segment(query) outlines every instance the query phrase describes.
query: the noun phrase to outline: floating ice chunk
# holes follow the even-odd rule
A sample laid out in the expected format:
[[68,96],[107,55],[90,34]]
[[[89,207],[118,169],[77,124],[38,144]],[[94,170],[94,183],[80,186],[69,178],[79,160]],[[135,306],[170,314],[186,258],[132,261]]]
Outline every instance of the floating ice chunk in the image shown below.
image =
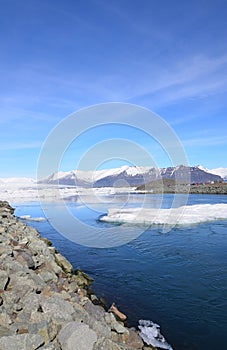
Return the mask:
[[32,221],[46,221],[47,219],[43,217],[34,217],[34,218],[29,215],[25,215],[18,217],[23,220]]
[[140,224],[150,225],[154,224],[163,225],[184,225],[197,224],[202,222],[218,220],[223,219],[227,219],[227,204],[201,204],[197,205],[193,205],[183,206],[176,208],[163,209],[151,208],[136,208],[114,209],[109,209],[108,214],[101,217],[100,221],[125,223]]
[[164,337],[160,332],[160,326],[157,324],[149,320],[141,320],[140,319],[138,328],[140,329],[140,333],[139,334],[143,341],[147,344],[162,349],[173,350],[173,348],[167,342]]

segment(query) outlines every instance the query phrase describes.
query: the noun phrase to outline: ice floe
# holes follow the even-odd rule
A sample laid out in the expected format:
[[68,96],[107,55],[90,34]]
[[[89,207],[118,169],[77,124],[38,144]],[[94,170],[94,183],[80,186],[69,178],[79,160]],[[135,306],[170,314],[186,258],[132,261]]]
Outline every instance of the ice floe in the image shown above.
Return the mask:
[[48,220],[44,217],[32,217],[29,215],[22,215],[24,216],[19,216],[20,219],[30,221],[34,221],[41,222],[39,221],[44,221]]
[[101,201],[100,197],[108,195],[113,195],[121,193],[128,193],[133,192],[136,188],[122,188],[124,187],[118,188],[111,187],[99,188],[87,188],[72,186],[57,185],[41,184],[37,184],[34,179],[24,178],[7,178],[9,179],[0,178],[0,196],[1,200],[7,200],[12,204],[27,201],[37,201],[42,200],[42,202],[47,201],[45,202],[53,201],[55,202],[63,200],[68,200],[68,198],[77,198],[77,201],[83,200],[86,196],[86,202],[90,202]]
[[159,225],[184,225],[197,224],[203,222],[218,220],[223,219],[227,219],[227,204],[199,204],[197,205],[193,205],[183,206],[176,208],[165,209],[147,208],[136,208],[114,209],[113,208],[109,209],[107,215],[100,216],[100,221],[110,222],[115,223],[122,223],[139,224],[150,225],[154,224]]
[[160,349],[164,349],[173,350],[173,349],[167,342],[164,337],[160,332],[160,326],[157,324],[149,320],[141,320],[140,319],[138,329],[139,327],[140,332],[139,334],[140,336],[146,344],[151,345]]

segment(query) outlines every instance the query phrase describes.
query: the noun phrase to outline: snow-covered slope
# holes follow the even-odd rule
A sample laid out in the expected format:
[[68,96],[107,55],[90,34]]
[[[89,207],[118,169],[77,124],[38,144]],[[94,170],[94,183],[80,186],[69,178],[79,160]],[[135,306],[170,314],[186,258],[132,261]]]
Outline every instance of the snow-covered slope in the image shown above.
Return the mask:
[[210,173],[216,175],[220,176],[221,178],[227,180],[227,168],[219,167],[220,168],[209,169],[202,167],[204,166],[199,165],[198,168],[205,171]]
[[32,184],[36,183],[35,179],[24,177],[13,177],[11,178],[0,178],[0,183],[1,185],[14,184],[15,186],[19,185],[17,186]]
[[216,168],[209,171],[209,172],[213,174],[221,176],[223,179],[227,180],[227,168]]

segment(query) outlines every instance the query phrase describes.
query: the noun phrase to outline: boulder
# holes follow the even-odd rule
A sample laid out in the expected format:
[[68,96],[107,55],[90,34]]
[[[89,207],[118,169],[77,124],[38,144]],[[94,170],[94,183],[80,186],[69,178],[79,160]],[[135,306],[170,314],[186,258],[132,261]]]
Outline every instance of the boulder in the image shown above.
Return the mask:
[[111,339],[100,338],[95,344],[93,350],[122,350],[122,347],[121,347],[117,344],[110,340]]
[[93,347],[94,343],[98,340],[97,335],[94,331],[90,329],[88,325],[81,323],[73,322],[69,322],[71,323],[66,324],[61,330],[58,336],[58,339],[61,345],[62,349],[67,350],[93,350]]
[[72,273],[73,269],[73,268],[70,262],[64,257],[59,253],[57,253],[53,256],[55,256],[55,260],[56,262],[62,269],[65,273]]
[[36,334],[20,334],[22,335],[5,336],[0,338],[0,350],[4,350],[8,349],[13,350],[35,350],[39,348],[40,346],[44,344],[44,342],[41,336]]
[[35,263],[32,257],[32,253],[27,250],[26,251],[21,249],[17,249],[13,251],[13,254],[16,260],[23,265],[28,265],[26,266],[30,269],[34,269],[35,267]]
[[41,307],[43,311],[43,312],[47,318],[55,319],[72,320],[72,316],[74,312],[74,309],[72,305],[67,301],[57,296],[52,296],[52,297],[45,299],[41,302]]
[[7,272],[2,270],[0,270],[0,290],[5,290],[6,287],[9,281],[9,276]]
[[28,326],[28,330],[30,334],[37,334],[41,336],[45,344],[48,344],[50,340],[49,334],[48,323],[47,321],[43,321],[39,323],[33,323]]

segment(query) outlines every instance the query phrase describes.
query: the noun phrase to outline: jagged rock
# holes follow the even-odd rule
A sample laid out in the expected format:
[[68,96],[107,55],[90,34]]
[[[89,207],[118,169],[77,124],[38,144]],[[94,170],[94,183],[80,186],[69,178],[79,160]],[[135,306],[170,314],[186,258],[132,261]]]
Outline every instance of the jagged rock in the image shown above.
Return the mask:
[[65,350],[92,350],[94,344],[97,340],[98,339],[96,333],[92,330],[90,329],[88,325],[83,324],[81,323],[71,322],[67,324],[66,324],[61,330],[58,336],[58,339],[60,343],[62,348]]
[[122,348],[118,345],[109,339],[101,338],[95,343],[93,350],[121,350]]
[[4,325],[3,326],[12,324],[12,321],[9,315],[4,311],[3,310],[0,314],[0,325]]
[[4,210],[6,209],[8,211],[12,214],[14,213],[14,208],[11,207],[7,201],[0,201],[0,209],[2,213],[2,209]]
[[39,323],[33,323],[28,326],[29,335],[30,334],[39,334],[42,338],[44,341],[45,345],[49,343],[50,341],[48,323],[47,321],[43,321]]
[[4,244],[5,245],[1,244],[0,247],[0,255],[12,255],[13,250],[12,250],[11,246]]
[[30,312],[35,311],[37,311],[39,309],[42,298],[43,297],[39,294],[33,293],[30,294],[25,296],[21,302],[24,310],[30,310]]
[[5,288],[7,285],[9,281],[9,276],[7,272],[2,270],[0,270],[0,290],[5,290]]
[[122,323],[115,321],[117,322],[111,323],[111,326],[112,330],[116,331],[118,334],[122,334],[127,333],[128,335],[128,329],[121,324]]
[[84,306],[85,310],[89,312],[89,314],[93,316],[94,318],[98,320],[102,320],[104,318],[105,314],[105,309],[104,311],[103,307],[95,305],[88,299],[86,304]]
[[32,257],[32,255],[29,251],[25,251],[21,249],[14,249],[13,254],[16,260],[23,265],[26,264],[29,269],[34,269],[35,267],[35,263]]
[[5,233],[5,228],[4,227],[0,227],[0,235],[4,233]]
[[41,267],[46,269],[52,271],[56,274],[57,274],[57,275],[62,273],[62,269],[61,268],[56,262],[53,255],[50,253],[51,254],[47,257],[43,256],[42,259],[43,260],[42,264],[45,264]]
[[105,314],[105,320],[110,326],[112,330],[120,334],[127,333],[128,333],[128,329],[120,322],[116,320],[115,316],[110,312]]
[[38,349],[41,350],[57,350],[55,346],[53,344],[50,344],[43,346],[40,348]]
[[130,329],[129,330],[128,329],[129,333],[129,334],[128,338],[126,342],[127,346],[134,349],[141,349],[143,346],[143,342],[139,335],[134,331]]
[[57,253],[53,256],[55,256],[55,260],[58,265],[62,268],[65,273],[72,273],[73,269],[73,268],[70,262],[64,257],[59,253]]
[[86,310],[79,304],[75,302],[76,303],[73,303],[74,310],[73,319],[75,321],[79,323],[87,323],[88,320],[90,316]]
[[85,288],[89,287],[89,286],[93,281],[93,279],[87,275],[87,274],[82,271],[78,269],[75,273],[76,273],[75,277],[77,282],[80,287]]
[[98,336],[106,337],[107,338],[111,338],[111,328],[104,323],[99,321],[98,321],[90,315],[86,322],[90,327],[91,328],[95,331]]
[[119,344],[126,344],[127,341],[129,337],[129,333],[127,329],[127,332],[124,333],[120,333],[122,334],[115,332],[117,331],[112,331],[111,334],[111,340]]
[[44,344],[44,342],[41,336],[40,335],[32,334],[20,334],[22,335],[5,336],[0,338],[0,350],[12,349],[13,350],[35,350],[39,348],[40,346]]
[[26,295],[32,292],[37,290],[37,286],[35,281],[31,278],[31,275],[19,276],[21,275],[16,273],[12,275],[11,275],[9,283],[6,289],[10,291],[13,290],[15,295],[17,296],[18,300],[23,298]]
[[6,325],[0,325],[0,338],[5,336],[9,336],[14,335],[16,334],[17,328],[15,327],[10,326]]
[[42,280],[43,278],[43,281],[47,283],[53,281],[57,282],[58,278],[54,272],[43,270],[42,269],[39,273],[39,276]]
[[[50,246],[52,250],[53,248],[55,252],[56,249],[53,247],[52,247],[52,243],[49,239],[42,237],[39,238],[44,242],[45,242],[45,243],[49,248]],[[48,249],[50,250],[50,248]]]
[[74,309],[72,305],[67,301],[59,297],[55,296],[54,296],[42,301],[41,306],[43,311],[47,317],[58,319],[68,320],[72,320],[72,316],[74,312]]
[[38,254],[42,255],[47,256],[50,254],[49,250],[45,243],[41,240],[34,239],[34,237],[32,237],[31,241],[28,246],[31,251],[34,253],[32,254]]

